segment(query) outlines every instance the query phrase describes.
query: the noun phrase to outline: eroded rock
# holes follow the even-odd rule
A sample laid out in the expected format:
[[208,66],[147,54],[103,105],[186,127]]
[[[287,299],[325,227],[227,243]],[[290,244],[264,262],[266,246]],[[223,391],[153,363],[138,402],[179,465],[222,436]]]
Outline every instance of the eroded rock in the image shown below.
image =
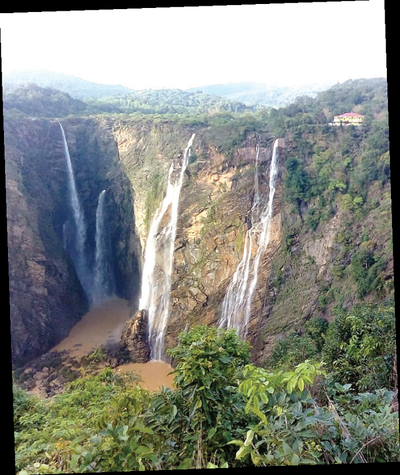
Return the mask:
[[131,319],[126,322],[121,338],[121,343],[129,352],[132,362],[144,363],[150,360],[150,350],[148,338],[149,331],[148,322],[148,311],[143,309],[136,312],[136,313]]

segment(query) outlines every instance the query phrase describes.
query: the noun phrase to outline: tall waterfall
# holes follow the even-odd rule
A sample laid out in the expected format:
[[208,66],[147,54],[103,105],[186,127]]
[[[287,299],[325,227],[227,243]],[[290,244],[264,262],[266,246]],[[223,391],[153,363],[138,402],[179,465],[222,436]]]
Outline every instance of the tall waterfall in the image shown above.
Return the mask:
[[106,235],[107,230],[106,227],[105,206],[104,206],[106,190],[102,190],[99,195],[98,199],[98,203],[96,211],[96,223],[95,246],[95,259],[94,268],[93,291],[93,302],[98,303],[111,296],[113,292],[112,283],[112,274],[109,263],[108,249]]
[[[166,195],[155,213],[146,242],[139,308],[148,310],[149,318],[149,340],[152,360],[161,360],[164,352],[164,336],[168,319],[172,269],[173,263],[174,246],[178,216],[178,208],[180,192],[183,182],[183,178],[188,162],[190,151],[195,134],[192,134],[184,153],[181,165],[172,163],[169,170]],[[164,216],[169,217],[165,226],[160,230],[160,227]]]
[[[275,192],[275,186],[277,174],[278,138],[274,143],[271,163],[270,167],[269,186],[269,194],[267,203],[265,209],[261,210],[262,205],[259,190],[258,178],[259,168],[259,146],[257,142],[256,151],[255,184],[255,193],[251,210],[251,228],[247,230],[245,240],[243,256],[234,274],[231,282],[228,287],[222,304],[222,308],[219,323],[219,327],[236,328],[238,334],[246,337],[254,291],[257,285],[258,277],[258,272],[261,256],[268,246],[270,237],[270,228],[273,211],[273,200]],[[252,257],[254,244],[258,246],[254,257]]]
[[85,254],[86,232],[86,225],[84,216],[77,192],[74,174],[66,138],[62,125],[59,123],[61,129],[63,140],[68,173],[68,180],[69,196],[72,209],[75,228],[75,251],[72,256],[78,277],[85,292],[89,300],[91,299],[91,280],[86,258]]

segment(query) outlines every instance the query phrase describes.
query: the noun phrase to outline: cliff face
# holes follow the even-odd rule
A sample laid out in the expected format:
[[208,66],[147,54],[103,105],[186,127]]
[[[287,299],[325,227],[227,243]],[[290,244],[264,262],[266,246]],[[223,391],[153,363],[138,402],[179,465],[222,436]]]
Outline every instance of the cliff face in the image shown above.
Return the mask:
[[[58,122],[46,120],[17,119],[4,121],[7,204],[7,218],[12,354],[14,362],[22,362],[46,351],[66,336],[71,328],[88,309],[88,304],[71,259],[63,247],[63,225],[71,215],[67,186],[67,171],[61,131]],[[112,136],[102,122],[87,120],[68,120],[63,122],[73,165],[76,170],[76,181],[87,221],[87,243],[86,250],[90,259],[94,258],[95,217],[98,193],[103,189],[108,188],[107,212],[110,226],[114,269],[117,285],[116,292],[119,296],[136,301],[138,289],[138,264],[136,256],[140,255],[139,241],[135,241],[133,203],[130,186],[119,164],[118,153]]]
[[[255,192],[256,148],[259,144],[259,190],[262,206],[266,207],[269,193],[269,174],[275,137],[268,130],[242,133],[234,131],[221,138],[223,130],[199,124],[190,126],[172,122],[165,122],[83,118],[62,120],[76,176],[76,181],[87,222],[87,253],[89,261],[93,262],[96,207],[100,190],[107,189],[107,211],[117,295],[130,300],[132,318],[138,309],[141,270],[148,231],[156,210],[165,195],[169,167],[172,161],[180,163],[191,134],[195,136],[180,195],[168,323],[165,338],[166,348],[176,345],[178,333],[198,323],[216,325],[221,314],[221,307],[226,291],[241,260]],[[277,177],[268,249],[261,255],[257,285],[254,292],[247,336],[252,345],[253,361],[262,362],[278,339],[297,329],[311,316],[333,319],[335,305],[349,306],[361,299],[352,261],[357,252],[368,252],[385,262],[380,268],[383,294],[393,283],[393,259],[391,245],[390,183],[372,183],[364,200],[374,204],[356,218],[353,211],[342,206],[343,196],[338,192],[331,201],[329,213],[315,226],[309,226],[310,209],[320,213],[317,198],[295,204],[288,202],[288,191],[285,187],[288,157],[305,155],[305,166],[312,166],[312,147],[329,149],[349,139],[347,131],[337,131],[337,137],[311,133],[306,144],[289,134],[279,141]],[[13,358],[28,358],[46,350],[59,341],[88,308],[71,260],[64,250],[62,228],[71,213],[68,197],[65,158],[59,126],[55,121],[19,119],[5,121],[7,195],[11,321]],[[365,299],[381,298],[373,293]],[[337,176],[342,180],[345,173],[340,171]],[[258,249],[254,245],[253,258]]]
[[52,127],[47,121],[27,121],[22,124],[5,122],[7,210],[7,220],[9,267],[9,282],[12,346],[13,359],[17,361],[40,354],[44,348],[48,348],[67,335],[70,328],[87,309],[88,305],[72,264],[65,253],[61,241],[56,238],[54,229],[50,222],[53,211],[60,205],[59,197],[65,185],[54,173],[52,180],[43,180],[55,169],[62,169],[62,154],[55,154],[49,145]]
[[[200,126],[186,127],[170,123],[154,124],[134,124],[122,121],[115,123],[113,131],[123,166],[135,192],[135,211],[137,231],[144,249],[150,223],[166,189],[166,180],[171,160],[181,160],[184,149],[192,133],[196,133],[180,196],[178,226],[175,245],[169,317],[165,338],[166,348],[175,346],[179,332],[199,323],[216,325],[220,317],[222,301],[243,254],[245,234],[250,225],[249,218],[254,196],[254,170],[257,141],[260,147],[260,191],[264,207],[267,203],[269,174],[274,138],[268,133],[247,133],[241,145],[222,151],[213,128]],[[383,185],[376,183],[368,189],[366,201],[374,202],[373,208],[357,216],[342,207],[342,196],[339,192],[333,199],[329,213],[313,228],[308,221],[312,215],[309,211],[318,207],[318,197],[297,206],[287,202],[284,184],[287,174],[285,161],[289,155],[298,157],[303,153],[296,138],[289,135],[279,142],[278,177],[274,199],[270,241],[267,249],[261,256],[257,285],[254,294],[247,336],[253,347],[252,352],[253,360],[260,363],[270,354],[275,342],[292,330],[300,330],[306,320],[314,316],[330,320],[334,318],[334,308],[338,305],[349,307],[361,299],[351,263],[354,256],[359,250],[368,248],[385,261],[381,276],[384,282],[381,293],[373,293],[362,298],[369,300],[380,299],[393,283],[393,258],[391,248],[390,182]],[[313,146],[324,140],[325,147],[334,148],[350,139],[347,131],[339,131],[330,144],[326,137],[318,132],[307,137],[311,151],[306,159],[306,164],[311,162]]]
[[[152,127],[119,122],[114,127],[114,134],[116,138],[122,163],[135,191],[135,214],[138,233],[144,250],[148,231],[155,210],[161,201],[166,188],[166,178],[172,160],[181,160],[183,152],[192,133],[196,134],[180,194],[178,226],[175,245],[169,317],[165,340],[167,348],[175,345],[179,332],[195,324],[217,324],[221,311],[221,304],[227,287],[242,257],[245,235],[249,225],[248,218],[253,201],[256,146],[260,142],[260,191],[263,207],[267,205],[269,172],[274,139],[270,136],[249,135],[243,146],[237,148],[229,155],[220,152],[209,129],[204,127],[181,127],[170,124],[159,124]],[[281,140],[277,189],[275,195],[270,244],[261,259],[259,281],[255,290],[248,334],[250,341],[256,346],[260,330],[263,326],[263,309],[265,305],[265,290],[273,257],[280,245],[281,231],[280,203],[281,199],[281,169],[284,162],[284,148]]]

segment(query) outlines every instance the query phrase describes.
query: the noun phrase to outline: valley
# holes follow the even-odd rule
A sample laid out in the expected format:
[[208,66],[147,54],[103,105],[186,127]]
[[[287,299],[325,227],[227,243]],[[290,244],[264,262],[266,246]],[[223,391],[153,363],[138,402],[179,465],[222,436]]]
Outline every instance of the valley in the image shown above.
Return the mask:
[[[85,426],[87,448],[93,443],[100,450],[102,437],[123,437],[131,431],[144,441],[131,463],[134,469],[191,468],[192,451],[212,464],[243,466],[242,455],[255,466],[273,463],[264,452],[242,450],[235,459],[234,442],[246,436],[243,427],[254,426],[261,408],[268,410],[274,425],[279,392],[289,415],[291,386],[301,407],[312,409],[306,391],[312,391],[328,421],[329,404],[318,382],[327,361],[327,386],[331,399],[348,383],[359,391],[387,391],[387,411],[394,413],[397,386],[395,382],[394,279],[389,138],[386,85],[383,79],[360,80],[339,84],[310,98],[303,96],[278,109],[241,107],[232,101],[169,91],[145,95],[140,99],[151,104],[152,112],[139,111],[130,98],[93,100],[82,106],[69,97],[34,86],[30,95],[24,87],[6,94],[4,122],[12,362],[16,385],[39,394],[45,407],[48,400],[88,396],[97,384],[95,398],[115,401],[96,419],[99,426]],[[339,455],[321,439],[317,453],[299,442],[289,450],[294,464],[298,458],[335,461],[346,452],[342,446]],[[105,469],[106,459],[80,455],[67,432],[61,438],[69,443],[66,459],[84,470],[90,466]],[[330,126],[334,115],[355,110],[365,116],[362,126]],[[270,382],[272,403],[260,388],[258,377]],[[346,453],[349,462],[368,440],[364,438]],[[63,104],[64,112],[57,117],[51,95]],[[104,433],[110,419],[120,432]],[[179,446],[186,456],[178,462],[174,447]],[[242,388],[248,386],[249,402],[241,400]],[[126,411],[136,414],[137,419],[126,421]],[[385,332],[385,344],[374,340]],[[294,367],[302,374],[294,383]],[[148,421],[148,432],[142,428],[142,419]],[[120,460],[114,467],[130,468]],[[102,433],[92,442],[88,434]],[[157,434],[157,448],[149,430]],[[208,465],[198,458],[196,467]],[[236,428],[235,419],[246,421]]]

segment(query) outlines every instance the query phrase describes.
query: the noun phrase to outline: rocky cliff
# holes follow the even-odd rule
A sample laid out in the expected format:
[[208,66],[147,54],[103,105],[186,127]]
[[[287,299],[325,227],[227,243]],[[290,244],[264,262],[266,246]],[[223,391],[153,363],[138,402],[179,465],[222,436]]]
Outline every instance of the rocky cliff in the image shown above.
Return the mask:
[[[11,119],[4,122],[7,202],[7,223],[9,266],[9,278],[12,348],[13,361],[22,362],[46,351],[67,335],[70,329],[88,309],[88,303],[76,274],[73,264],[63,245],[63,226],[71,215],[67,186],[67,171],[60,127],[56,121],[37,119]],[[95,214],[98,194],[103,189],[108,188],[107,213],[110,225],[114,270],[117,284],[116,293],[135,302],[139,288],[138,256],[140,256],[140,243],[135,237],[132,190],[119,162],[118,151],[112,136],[104,123],[100,121],[71,119],[63,122],[73,164],[77,171],[76,180],[87,221],[87,236],[86,251],[90,260],[94,259]]]
[[[254,175],[256,144],[260,145],[260,191],[265,206],[268,193],[268,179],[274,138],[270,132],[248,132],[238,145],[223,151],[219,139],[210,126],[181,126],[172,123],[134,124],[125,120],[114,123],[113,131],[125,171],[135,191],[135,211],[137,230],[143,250],[152,217],[165,192],[167,174],[171,161],[180,159],[191,133],[196,134],[180,197],[178,227],[175,246],[169,318],[165,338],[167,348],[175,345],[178,333],[198,323],[217,325],[225,292],[242,257],[245,237],[254,196]],[[391,215],[386,211],[390,205],[390,181],[373,182],[364,200],[373,206],[358,214],[342,206],[343,194],[327,190],[330,204],[324,207],[325,213],[316,226],[311,220],[321,203],[315,198],[293,205],[288,198],[289,192],[285,187],[287,175],[285,157],[304,157],[305,165],[312,167],[313,150],[322,142],[327,149],[341,147],[351,139],[352,131],[341,130],[330,133],[310,132],[307,137],[308,150],[290,133],[280,142],[278,178],[274,202],[270,241],[267,251],[262,255],[257,286],[255,290],[247,336],[253,346],[253,359],[261,363],[270,353],[275,342],[294,329],[300,331],[305,321],[313,316],[334,319],[335,306],[350,306],[361,299],[378,300],[393,287],[393,260],[391,248]],[[375,260],[382,259],[379,278],[383,281],[381,292],[360,296],[352,261],[357,252],[369,246]],[[360,159],[361,150],[353,144],[354,167]],[[343,161],[338,150],[336,160]]]
[[[245,233],[249,225],[248,219],[253,200],[256,145],[260,144],[260,191],[265,207],[268,195],[268,178],[274,138],[269,135],[249,134],[242,146],[238,147],[230,154],[221,153],[213,137],[213,131],[205,127],[182,127],[169,123],[149,125],[135,125],[122,121],[114,125],[114,134],[116,138],[122,163],[135,191],[135,212],[137,229],[144,250],[148,230],[154,212],[161,201],[166,188],[166,178],[171,161],[181,159],[184,149],[191,134],[195,133],[189,165],[185,175],[180,197],[178,227],[175,245],[169,318],[166,331],[166,347],[174,346],[180,331],[198,323],[216,324],[220,316],[221,304],[227,287],[242,257]],[[270,243],[260,265],[260,277],[253,302],[248,335],[254,345],[257,341],[257,336],[263,326],[266,287],[273,257],[280,245],[281,231],[281,215],[280,210],[282,181],[280,177],[284,159],[283,139],[280,144],[279,175],[275,198]]]
[[[221,314],[221,306],[227,288],[242,257],[246,232],[251,225],[250,214],[255,192],[256,151],[259,146],[259,190],[262,206],[266,206],[269,190],[269,174],[274,140],[279,138],[278,170],[271,225],[271,237],[267,250],[262,254],[249,322],[247,338],[251,341],[253,361],[262,362],[277,341],[293,330],[301,332],[302,324],[313,315],[332,320],[337,306],[350,306],[361,299],[378,300],[393,290],[393,260],[391,238],[390,182],[387,178],[387,147],[382,139],[381,152],[375,151],[374,129],[334,129],[299,126],[290,131],[261,122],[256,125],[231,119],[214,125],[197,121],[102,117],[92,118],[75,117],[62,120],[76,174],[76,180],[88,224],[87,256],[93,262],[96,205],[99,192],[107,188],[107,211],[117,295],[131,301],[131,317],[137,313],[141,271],[147,235],[154,215],[165,194],[170,162],[180,162],[189,138],[196,133],[179,200],[179,216],[175,244],[170,307],[165,339],[167,349],[175,345],[179,332],[199,323],[216,325]],[[65,158],[58,123],[52,120],[6,119],[5,127],[11,321],[14,358],[27,358],[46,350],[63,337],[88,307],[71,261],[63,247],[62,227],[71,213],[67,197]],[[145,325],[133,317],[127,340],[143,336]],[[358,183],[357,169],[365,171],[364,187]],[[139,336],[131,328],[141,327]]]

